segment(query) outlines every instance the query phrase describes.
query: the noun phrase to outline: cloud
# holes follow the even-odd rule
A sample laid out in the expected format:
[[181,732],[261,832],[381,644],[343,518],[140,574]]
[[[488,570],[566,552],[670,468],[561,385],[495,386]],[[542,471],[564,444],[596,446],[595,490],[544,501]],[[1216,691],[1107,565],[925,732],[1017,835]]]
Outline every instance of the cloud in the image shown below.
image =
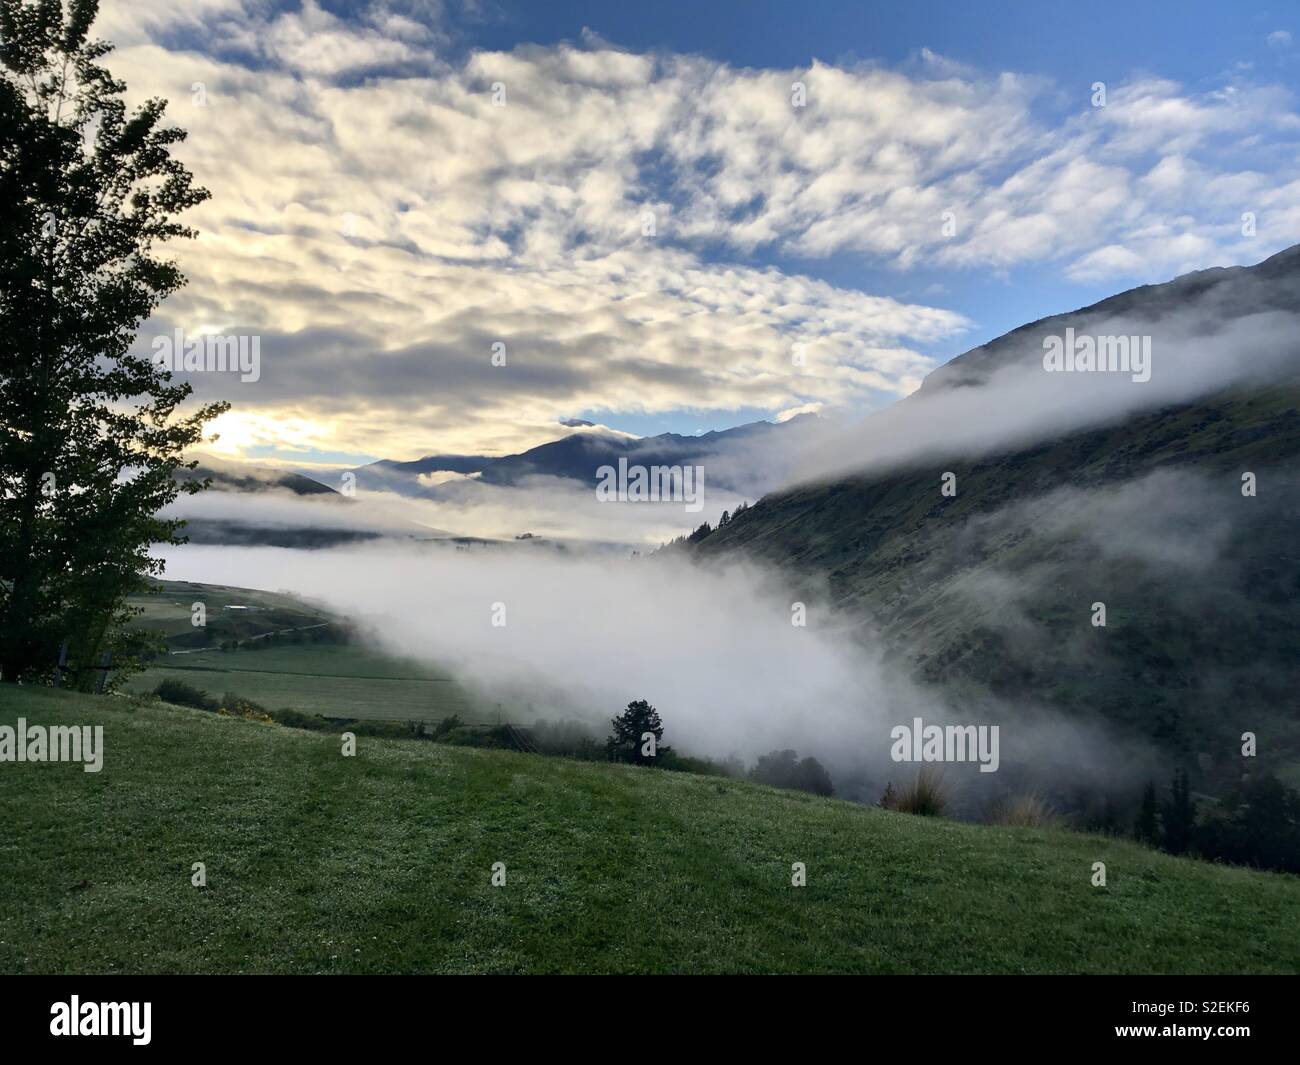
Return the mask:
[[[1275,284],[1246,275],[1201,279],[1136,302],[1127,313],[1101,306],[1027,326],[937,371],[918,392],[890,408],[865,417],[853,425],[817,425],[793,466],[796,480],[823,479],[860,472],[885,470],[946,458],[967,458],[1005,451],[1171,404],[1187,402],[1232,387],[1270,383],[1296,371],[1297,304],[1283,272]],[[1046,372],[1043,362],[1045,337],[1062,337],[1068,325],[1080,336],[1150,338],[1149,381],[1135,381],[1129,372]]]
[[[910,393],[935,363],[927,353],[972,325],[951,310],[863,293],[769,263],[778,254],[794,264],[850,254],[895,268],[999,269],[1044,262],[1077,281],[1153,280],[1206,261],[1241,261],[1300,238],[1300,182],[1282,182],[1300,124],[1287,90],[1239,83],[1196,94],[1162,78],[1112,86],[1107,106],[1052,114],[1048,83],[1012,73],[983,74],[926,54],[903,70],[814,62],[804,70],[740,69],[699,56],[622,50],[598,39],[444,57],[442,10],[385,5],[345,20],[310,2],[294,13],[220,0],[178,6],[147,1],[115,7],[102,29],[125,45],[109,62],[137,99],[161,94],[191,137],[179,152],[215,197],[188,217],[202,235],[174,250],[190,281],[142,331],[140,345],[178,325],[195,332],[207,324],[262,337],[262,380],[244,387],[210,375],[195,381],[201,394],[238,403],[221,425],[228,448],[302,446],[407,459],[430,451],[513,452],[550,439],[556,419],[592,407],[638,414],[686,410],[871,409]],[[1244,211],[1257,216],[1257,236],[1243,234]],[[793,83],[805,85],[806,107],[792,105]],[[491,363],[495,344],[505,345],[505,366]]]
[[950,708],[939,694],[917,685],[886,663],[857,620],[813,603],[803,627],[791,625],[792,594],[774,574],[747,564],[704,569],[655,559],[571,558],[531,547],[457,550],[452,546],[374,544],[313,552],[271,548],[186,547],[168,551],[167,578],[287,591],[307,597],[353,619],[387,652],[439,665],[486,699],[506,705],[513,719],[582,720],[604,735],[610,718],[633,699],[646,698],[660,710],[666,726],[664,741],[689,754],[753,760],[772,749],[793,748],[826,763],[842,795],[874,802],[886,779],[908,777],[912,770],[889,761],[890,729],[919,715],[928,723],[993,723],[1001,729],[1001,771],[974,780],[986,798],[1020,773],[1058,787],[1074,777],[1115,780],[1138,746],[1112,747],[1096,726],[1009,703]]
[[394,66],[423,59],[426,54],[418,47],[432,39],[432,34],[419,24],[394,14],[384,19],[381,30],[349,23],[322,9],[315,0],[305,0],[300,11],[281,13],[259,37],[258,43],[264,55],[288,69],[308,75],[335,76]]

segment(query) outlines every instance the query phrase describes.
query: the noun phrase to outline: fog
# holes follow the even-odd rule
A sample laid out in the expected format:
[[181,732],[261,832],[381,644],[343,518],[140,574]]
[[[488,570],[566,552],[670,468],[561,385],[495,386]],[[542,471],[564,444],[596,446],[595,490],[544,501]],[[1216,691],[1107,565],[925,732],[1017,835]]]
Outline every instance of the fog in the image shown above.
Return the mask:
[[390,490],[392,474],[359,475],[350,511],[336,506],[338,499],[293,496],[273,489],[263,493],[210,492],[177,500],[169,515],[316,528],[366,529],[382,534],[413,535],[434,533],[508,540],[525,533],[562,541],[650,549],[763,495],[795,484],[1005,451],[1156,408],[1295,373],[1300,320],[1290,311],[1270,309],[1209,323],[1206,308],[1194,301],[1153,321],[1147,316],[1071,316],[1077,330],[1090,336],[1151,337],[1150,379],[1136,381],[1126,372],[1047,372],[1043,366],[1043,337],[1059,336],[1067,326],[1064,318],[1017,332],[936,371],[916,393],[884,410],[854,420],[842,413],[801,420],[753,440],[740,439],[697,460],[703,470],[704,508],[696,514],[679,503],[645,503],[634,507],[602,504],[590,487],[568,478],[533,476],[511,486],[486,483],[474,477],[412,478],[400,493]]
[[368,487],[360,478],[352,495],[297,495],[288,489],[271,487],[256,492],[227,490],[218,485],[195,496],[183,495],[161,512],[164,517],[179,517],[198,522],[217,522],[286,529],[337,530],[401,538],[460,536],[509,541],[526,533],[580,547],[650,550],[707,521],[715,525],[724,510],[734,510],[743,498],[753,502],[757,496],[712,489],[706,479],[704,509],[690,512],[682,502],[641,502],[636,507],[599,501],[594,490],[572,479],[537,475],[509,487],[463,478],[436,486],[426,498]]
[[1061,334],[1065,323],[1028,331],[1001,344],[996,368],[961,372],[961,363],[939,370],[915,393],[891,407],[850,424],[829,424],[790,461],[793,481],[808,481],[882,470],[950,457],[969,458],[1012,449],[1170,404],[1185,402],[1235,386],[1265,382],[1296,369],[1299,320],[1293,313],[1269,311],[1234,319],[1210,333],[1200,315],[1190,310],[1154,323],[1144,319],[1104,318],[1087,324],[1091,336],[1152,336],[1151,377],[1137,382],[1129,374],[1105,372],[1046,372],[1043,367],[1043,337]]
[[806,626],[792,624],[794,602],[777,577],[746,562],[705,570],[655,559],[574,558],[501,547],[464,550],[435,545],[397,545],[387,542],[321,551],[193,546],[165,550],[168,578],[286,591],[316,601],[358,622],[375,644],[387,651],[435,664],[486,698],[504,704],[514,720],[581,720],[605,736],[610,719],[633,699],[645,698],[658,708],[666,724],[664,741],[687,755],[740,759],[751,765],[759,754],[788,747],[818,757],[831,771],[840,794],[873,802],[885,781],[907,779],[917,767],[890,763],[890,730],[919,716],[927,724],[997,724],[1001,731],[1001,772],[974,781],[968,767],[948,767],[949,775],[987,793],[1013,779],[1057,780],[1067,771],[1079,780],[1125,776],[1100,725],[1065,721],[1039,708],[998,705],[951,707],[885,663],[860,618],[844,617],[815,602],[806,602]]
[[[552,721],[577,717],[604,733],[609,719],[632,699],[649,699],[665,717],[666,741],[688,754],[753,760],[761,753],[788,747],[826,762],[842,792],[860,798],[910,770],[889,762],[890,730],[920,717],[928,724],[999,725],[1005,781],[1127,787],[1152,765],[1152,752],[1128,737],[1121,743],[1098,722],[1064,718],[1031,703],[971,701],[949,708],[937,691],[917,686],[897,659],[884,660],[869,617],[840,615],[806,591],[807,625],[794,626],[788,582],[807,575],[779,575],[739,559],[702,569],[678,558],[525,550],[511,545],[470,550],[392,539],[322,551],[196,546],[166,550],[167,577],[291,592],[311,598],[363,624],[380,647],[438,664],[488,698]],[[691,514],[680,504],[603,505],[579,482],[539,477],[508,488],[462,477],[425,485],[425,498],[362,489],[351,504],[216,493],[177,504],[182,514],[320,524],[368,522],[381,529],[436,530],[510,540],[524,534],[594,545],[652,546],[782,484],[998,451],[1294,371],[1296,318],[1238,276],[1235,291],[1254,293],[1224,319],[1223,293],[1187,299],[1129,315],[1081,314],[1021,330],[933,374],[918,393],[853,425],[834,417],[811,420],[709,459],[704,512]],[[1021,501],[979,521],[988,530],[1033,529],[1046,538],[1083,538],[1101,558],[1120,556],[1197,573],[1214,568],[1227,525],[1191,520],[1215,506],[1200,484],[1163,479],[1098,493],[1070,490],[1068,469],[1056,495]],[[1042,338],[1060,334],[1068,323],[1089,335],[1152,337],[1149,381],[1114,372],[1046,372]],[[983,603],[1027,649],[1042,637],[1018,608],[1038,580],[1054,580],[1050,567],[1034,564],[1013,575],[987,567],[968,570],[934,594]],[[930,528],[938,556],[961,549],[953,530]]]

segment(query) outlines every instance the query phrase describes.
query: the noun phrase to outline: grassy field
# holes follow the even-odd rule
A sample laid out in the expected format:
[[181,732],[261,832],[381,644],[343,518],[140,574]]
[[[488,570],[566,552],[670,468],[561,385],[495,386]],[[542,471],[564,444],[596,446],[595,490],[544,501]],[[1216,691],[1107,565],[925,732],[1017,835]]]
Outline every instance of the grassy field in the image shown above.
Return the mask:
[[[104,768],[96,775],[67,764],[0,764],[0,971],[9,972],[1098,972],[1300,972],[1300,878],[1222,867],[1165,855],[1121,841],[1057,830],[987,827],[913,817],[733,780],[424,743],[361,739],[355,758],[341,757],[338,738],[126,699],[2,687],[0,723],[103,724]],[[206,862],[208,887],[190,886],[193,862]],[[790,886],[793,862],[807,863],[807,887]],[[1107,863],[1107,887],[1090,886],[1095,861]],[[491,866],[506,865],[506,886],[491,885]]]
[[[489,722],[499,717],[517,723],[530,717],[518,707],[503,707],[478,699],[450,676],[425,663],[396,658],[357,643],[270,642],[269,634],[310,637],[316,630],[340,619],[287,595],[223,586],[163,581],[157,583],[158,593],[133,597],[131,603],[144,611],[134,624],[161,633],[168,642],[167,654],[144,672],[129,678],[123,688],[132,693],[152,692],[163,679],[178,679],[218,698],[229,691],[273,709],[288,708],[333,717],[434,721],[455,715],[466,721]],[[195,628],[190,610],[196,601],[205,604],[208,625]],[[220,651],[222,641],[244,641],[239,649]]]
[[[246,639],[289,629],[305,629],[333,620],[329,614],[284,594],[225,586],[176,581],[155,581],[153,592],[131,596],[128,604],[143,611],[133,624],[162,633],[172,650],[210,646],[227,639]],[[194,604],[202,604],[206,613],[206,625],[197,628],[192,621]]]
[[[383,719],[438,720],[454,714],[467,721],[489,720],[496,713],[496,706],[481,702],[447,675],[437,675],[421,664],[395,659],[356,645],[307,644],[270,647],[265,650],[210,651],[168,656],[165,662],[129,679],[124,687],[131,692],[149,692],[164,678],[178,679],[218,697],[230,691],[271,708],[288,707],[326,716]],[[508,720],[518,721],[517,712]]]

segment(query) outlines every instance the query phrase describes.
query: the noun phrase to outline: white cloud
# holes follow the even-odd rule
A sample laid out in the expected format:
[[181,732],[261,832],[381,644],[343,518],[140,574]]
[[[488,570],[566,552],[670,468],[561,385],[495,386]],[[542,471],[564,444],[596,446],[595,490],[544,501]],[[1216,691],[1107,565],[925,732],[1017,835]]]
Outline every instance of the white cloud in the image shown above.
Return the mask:
[[[127,43],[111,62],[137,98],[162,94],[192,136],[180,152],[215,199],[191,214],[201,239],[175,251],[191,281],[145,331],[217,321],[263,336],[263,380],[229,393],[240,409],[225,420],[229,440],[311,442],[313,447],[405,457],[432,450],[512,451],[553,437],[555,419],[588,408],[630,411],[873,406],[913,389],[933,364],[924,351],[970,325],[960,314],[857,292],[752,261],[769,249],[810,261],[848,253],[896,265],[983,269],[1048,262],[1075,280],[1158,279],[1171,267],[1253,259],[1300,236],[1300,188],[1274,180],[1299,122],[1286,92],[1243,84],[1196,95],[1160,78],[1113,86],[1108,105],[1053,124],[1040,114],[1045,84],[1009,73],[986,77],[926,52],[906,71],[814,63],[807,70],[741,70],[696,56],[627,53],[599,41],[471,54],[454,64],[438,58],[439,18],[389,6],[348,22],[313,4],[274,16],[224,0],[177,7],[147,1],[117,6],[103,31]],[[1242,236],[1240,213],[1259,213],[1259,238]],[[490,366],[491,343],[507,345],[508,366]],[[807,85],[807,107],[791,106],[793,81]],[[207,107],[191,102],[192,82],[206,84]],[[505,84],[506,106],[493,106],[492,83]],[[178,31],[207,53],[176,48]]]

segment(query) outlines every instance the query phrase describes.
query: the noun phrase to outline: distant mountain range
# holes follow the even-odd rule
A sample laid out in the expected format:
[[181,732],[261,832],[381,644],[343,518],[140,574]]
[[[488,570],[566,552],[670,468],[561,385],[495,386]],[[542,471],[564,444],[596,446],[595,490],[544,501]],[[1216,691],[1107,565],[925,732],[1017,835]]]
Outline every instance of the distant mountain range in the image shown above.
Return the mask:
[[748,451],[790,436],[816,418],[812,415],[801,415],[779,423],[760,421],[695,436],[668,433],[642,438],[590,428],[515,454],[499,457],[452,455],[432,455],[412,461],[380,460],[353,470],[359,487],[396,492],[405,495],[428,495],[432,486],[419,478],[440,472],[476,476],[485,483],[500,486],[517,486],[532,477],[553,477],[575,480],[586,486],[595,486],[600,466],[616,466],[621,457],[631,465],[708,465],[717,476],[711,482],[716,489],[741,489],[749,478]]
[[[534,478],[557,478],[588,487],[596,485],[600,466],[616,467],[620,459],[643,465],[707,465],[712,491],[741,491],[758,483],[771,455],[817,421],[811,414],[776,423],[762,421],[695,436],[668,433],[642,439],[581,424],[578,431],[518,454],[497,457],[441,454],[410,461],[381,460],[351,470],[328,473],[275,469],[201,455],[197,469],[180,473],[178,480],[210,479],[214,492],[265,498],[286,494],[329,507],[339,505],[335,520],[317,510],[310,524],[262,520],[252,510],[216,519],[210,516],[189,516],[187,530],[192,542],[318,548],[385,536],[454,539],[458,534],[413,523],[358,528],[361,515],[343,508],[372,491],[416,499],[437,499],[446,492],[429,476],[444,473],[500,488],[521,487]],[[355,478],[356,497],[341,491],[350,472]],[[521,529],[515,538],[532,546],[539,540]]]

